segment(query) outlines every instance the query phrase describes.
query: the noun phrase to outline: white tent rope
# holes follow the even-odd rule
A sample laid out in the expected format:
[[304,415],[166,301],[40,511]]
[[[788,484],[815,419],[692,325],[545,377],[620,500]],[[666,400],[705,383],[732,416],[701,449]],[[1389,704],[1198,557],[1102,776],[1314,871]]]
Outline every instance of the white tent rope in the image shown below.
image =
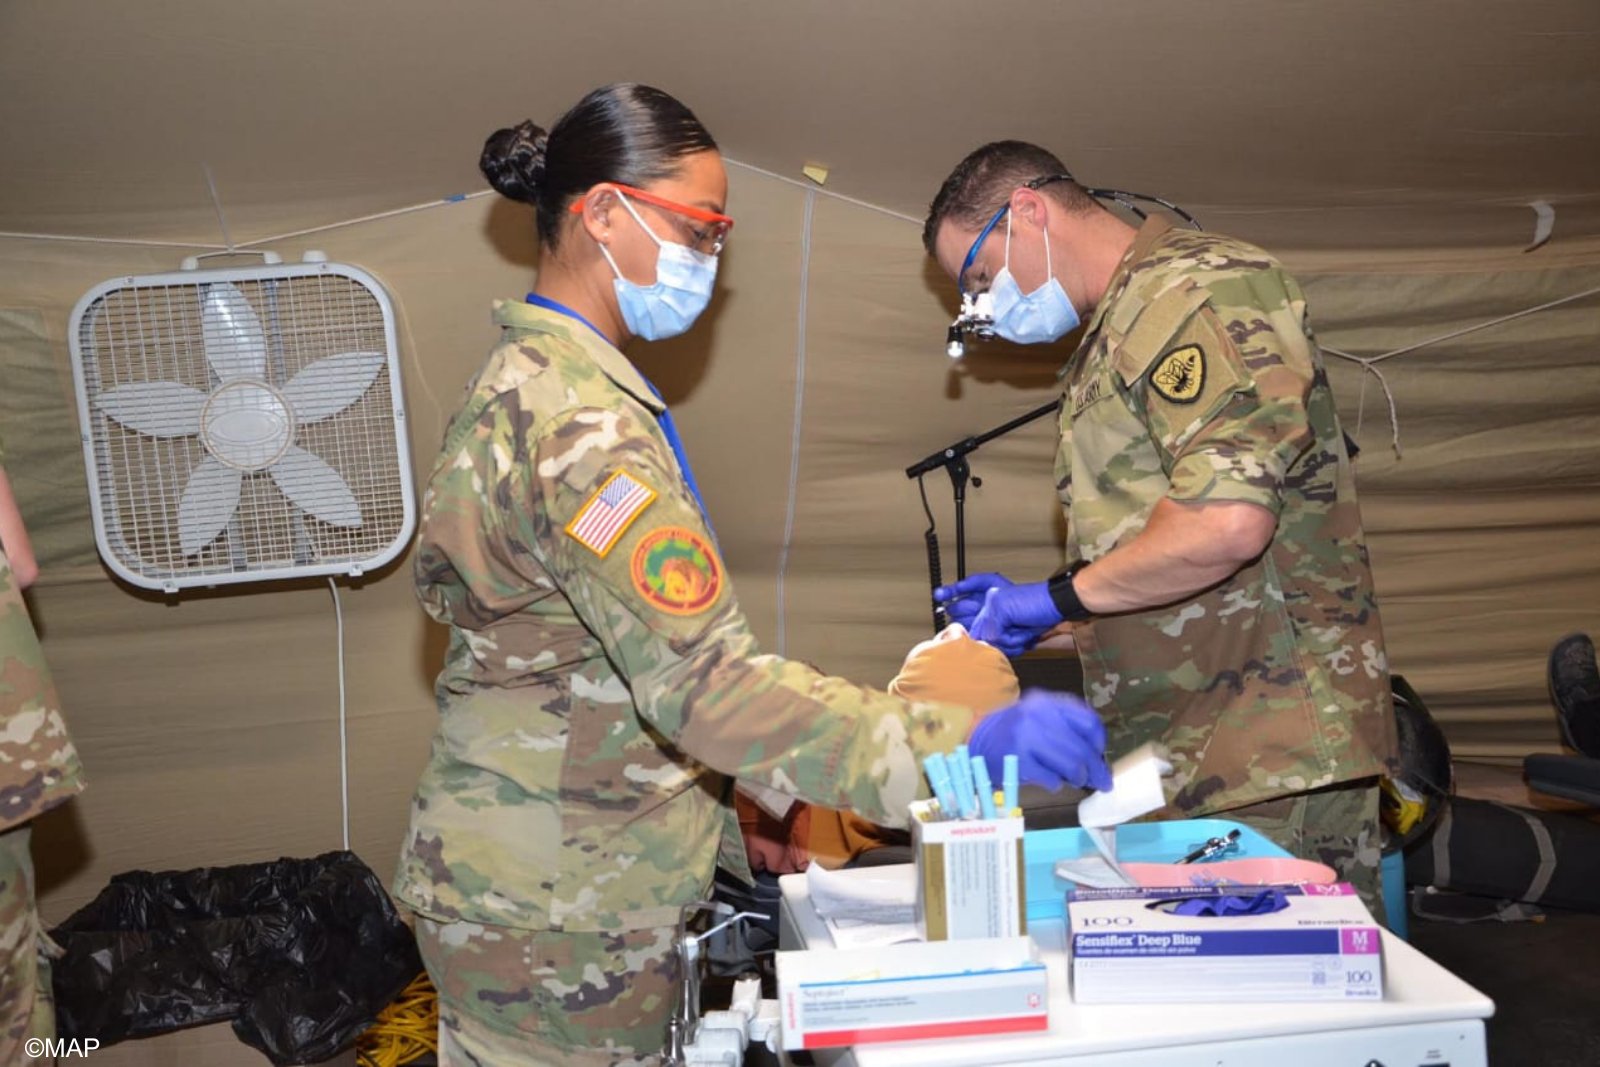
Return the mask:
[[[457,195],[343,221],[281,234],[242,243],[236,247],[247,248],[302,237],[326,231],[449,205],[496,194],[491,190],[482,190],[470,193]],[[842,202],[920,226],[922,220],[873,203],[826,190],[809,181],[797,179],[725,156],[723,161],[729,165]]]
[[472,193],[461,194],[327,224],[275,235],[239,244],[238,248],[246,248],[288,240],[361,224],[456,204],[496,194],[491,190],[483,190]]
[[248,241],[237,244],[216,244],[201,242],[127,238],[4,231],[0,231],[0,238],[61,242],[95,243],[224,251],[246,250],[283,241],[464,202],[494,194],[491,189],[467,194],[459,194],[444,198]]
[[11,239],[49,242],[106,244],[142,247],[162,247],[189,250],[200,249],[212,251],[227,251],[227,246],[191,241],[173,241],[137,238],[121,238],[9,231],[0,231],[0,239]]
[[804,207],[801,238],[800,283],[798,298],[795,398],[791,442],[791,456],[786,505],[785,522],[778,562],[776,586],[776,651],[779,656],[786,655],[786,620],[787,614],[786,579],[796,519],[801,450],[806,359],[809,275],[815,201],[818,190],[808,187]]
[[[1361,363],[1365,372],[1377,378],[1384,392],[1388,404],[1390,416],[1392,447],[1397,458],[1403,457],[1399,439],[1397,405],[1391,389],[1383,375],[1370,361],[1334,349],[1322,348],[1322,351]],[[1356,422],[1354,436],[1359,440],[1363,421],[1367,376],[1363,374],[1358,398]]]
[[809,192],[858,207],[921,227],[924,221],[886,207],[827,190],[810,181],[797,179],[728,157],[723,157],[726,164],[787,184],[804,189]]
[[[203,243],[18,232],[0,232],[0,237],[52,241],[69,241],[222,250],[248,249],[347,227],[460,203],[496,194],[491,190],[480,190],[316,226],[233,244],[223,223],[224,238],[230,243],[219,245]],[[793,178],[725,156],[725,164],[833,199],[919,226],[922,220],[888,208],[821,188],[811,182]],[[221,210],[208,168],[207,181],[221,222]]]
[[336,649],[339,703],[339,720],[340,783],[343,844],[344,851],[350,850],[350,836],[348,766],[347,715],[343,617],[338,588],[331,574],[328,579],[336,616]]
[[[1377,355],[1364,357],[1336,348],[1320,345],[1321,351],[1361,365],[1364,371],[1376,377],[1383,389],[1389,408],[1392,436],[1392,446],[1397,457],[1402,456],[1399,438],[1397,405],[1392,391],[1387,381],[1375,365],[1380,362],[1544,311],[1600,294],[1600,286],[1589,289],[1465,327]],[[1357,410],[1356,434],[1359,438],[1364,408],[1366,379],[1363,375]]]
[[[209,243],[0,231],[0,238],[118,244],[158,247],[197,248],[220,250],[247,249],[347,227],[452,205],[496,194],[491,190],[481,190],[469,193],[457,194],[438,199],[239,243],[219,245]],[[793,178],[724,156],[726,164],[842,202],[920,226],[922,220],[873,203],[823,189],[810,182]],[[215,188],[211,185],[215,205]],[[208,185],[212,182],[207,170]],[[220,203],[217,207],[220,221]],[[223,233],[227,240],[226,225]]]
[[429,382],[424,368],[421,362],[419,349],[402,302],[394,301],[394,310],[405,338],[405,346],[416,382],[431,404],[442,435],[447,418],[439,398]]
[[213,174],[208,164],[202,162],[202,167],[214,208],[216,212],[226,249],[230,251],[235,248],[226,221],[224,212]]

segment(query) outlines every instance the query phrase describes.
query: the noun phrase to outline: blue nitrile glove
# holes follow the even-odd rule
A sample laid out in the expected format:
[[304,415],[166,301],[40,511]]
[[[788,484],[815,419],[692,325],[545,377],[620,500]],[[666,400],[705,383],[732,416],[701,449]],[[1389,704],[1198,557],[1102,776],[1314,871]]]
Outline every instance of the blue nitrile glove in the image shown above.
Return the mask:
[[967,628],[973,638],[998,648],[1008,656],[1020,655],[1033,647],[1043,635],[1063,621],[1044,581],[991,589],[986,595],[981,611]]
[[1003,778],[1003,755],[1017,753],[1020,779],[1055,791],[1065,784],[1102,790],[1112,787],[1111,773],[1103,755],[1107,736],[1099,715],[1082,700],[1074,696],[1031,688],[1015,703],[980,720],[968,740],[970,754],[983,757],[995,782]]
[[1286,892],[1280,887],[1269,886],[1253,892],[1247,887],[1241,887],[1238,895],[1220,895],[1216,897],[1202,897],[1186,899],[1165,910],[1170,914],[1201,917],[1255,915],[1269,914],[1288,908]]
[[970,632],[973,623],[983,607],[986,595],[993,588],[1010,588],[1014,584],[1002,575],[990,572],[968,576],[950,585],[938,587],[934,592],[934,599],[943,609],[951,622],[959,623]]

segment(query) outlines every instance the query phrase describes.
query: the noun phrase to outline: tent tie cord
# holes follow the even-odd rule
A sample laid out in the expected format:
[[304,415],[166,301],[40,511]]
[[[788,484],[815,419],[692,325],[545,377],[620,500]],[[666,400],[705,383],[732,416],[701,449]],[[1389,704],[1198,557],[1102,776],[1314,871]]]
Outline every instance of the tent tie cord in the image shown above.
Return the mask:
[[1589,289],[1452,331],[1373,356],[1359,356],[1343,350],[1324,345],[1320,347],[1323,352],[1359,364],[1364,372],[1358,400],[1356,434],[1359,438],[1364,408],[1367,372],[1377,378],[1384,392],[1388,404],[1392,431],[1392,446],[1397,459],[1402,456],[1399,438],[1397,406],[1392,390],[1376,364],[1433,345],[1441,343],[1600,294],[1600,286]]

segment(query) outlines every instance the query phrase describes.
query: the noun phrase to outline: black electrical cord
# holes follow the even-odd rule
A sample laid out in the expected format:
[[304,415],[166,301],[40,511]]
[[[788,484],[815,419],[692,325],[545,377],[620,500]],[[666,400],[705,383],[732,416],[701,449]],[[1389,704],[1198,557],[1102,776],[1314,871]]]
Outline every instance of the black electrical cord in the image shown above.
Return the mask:
[[[1157,204],[1181,217],[1194,229],[1199,230],[1203,228],[1196,218],[1178,205],[1162,198],[1139,193],[1115,189],[1085,187],[1084,191],[1089,195],[1098,199],[1114,201],[1126,207],[1141,219],[1147,218],[1146,213],[1130,201],[1136,200]],[[1063,181],[1076,183],[1075,177],[1068,172],[1034,178],[1025,184],[1026,188],[1036,190],[1050,184]]]
[[1196,218],[1179,206],[1162,198],[1120,190],[1091,188],[1084,190],[1090,195],[1099,199],[1114,201],[1127,208],[1141,219],[1147,218],[1147,214],[1131,201],[1135,199],[1157,204],[1179,216],[1189,224],[1192,229],[1199,230],[1203,228]]
[[929,568],[933,626],[936,633],[942,630],[946,624],[946,617],[943,609],[932,596],[942,584],[942,565],[936,530],[936,523],[927,498],[923,475],[918,474],[917,479],[922,504],[929,524],[924,534]]

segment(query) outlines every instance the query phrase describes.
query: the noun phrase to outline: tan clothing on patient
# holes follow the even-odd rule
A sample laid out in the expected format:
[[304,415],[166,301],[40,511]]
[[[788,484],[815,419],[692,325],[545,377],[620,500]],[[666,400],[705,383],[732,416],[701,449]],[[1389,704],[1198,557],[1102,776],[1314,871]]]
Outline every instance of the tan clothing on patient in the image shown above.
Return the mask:
[[[904,832],[889,831],[851,813],[795,802],[782,817],[775,816],[741,790],[735,799],[752,870],[783,874],[803,870],[813,859],[826,868],[838,868],[866,850],[904,841]],[[897,676],[886,686],[891,693],[911,700],[933,700],[966,706],[985,714],[1014,703],[1020,695],[1019,683],[1008,659],[997,648],[971,639],[959,625],[952,625],[935,637],[916,646],[908,654]]]

